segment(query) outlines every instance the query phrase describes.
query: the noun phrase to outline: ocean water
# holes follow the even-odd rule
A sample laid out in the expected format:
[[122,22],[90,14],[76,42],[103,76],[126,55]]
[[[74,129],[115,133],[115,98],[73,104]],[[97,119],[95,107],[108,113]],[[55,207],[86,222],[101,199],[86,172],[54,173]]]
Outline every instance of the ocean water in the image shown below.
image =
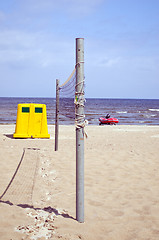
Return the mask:
[[[91,125],[99,125],[99,117],[104,116],[108,113],[113,117],[117,118],[120,122],[117,124],[124,125],[159,125],[159,99],[86,99],[85,108],[85,114],[86,118]],[[47,112],[47,118],[48,124],[55,124],[55,107],[56,102],[55,98],[0,98],[0,124],[15,124],[17,115],[17,105],[20,103],[39,103],[46,104]],[[60,115],[60,124],[67,125],[74,124],[74,105],[72,100],[64,99],[62,104],[61,102]]]

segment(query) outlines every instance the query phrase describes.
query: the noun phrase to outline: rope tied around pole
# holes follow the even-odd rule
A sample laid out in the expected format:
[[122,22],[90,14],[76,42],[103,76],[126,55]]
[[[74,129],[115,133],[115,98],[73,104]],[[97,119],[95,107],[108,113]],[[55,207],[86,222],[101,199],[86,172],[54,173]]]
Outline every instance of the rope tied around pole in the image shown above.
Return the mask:
[[[76,109],[75,114],[75,121],[76,129],[81,129],[81,128],[83,129],[83,133],[87,139],[88,136],[84,129],[85,127],[88,123],[87,119],[86,121],[85,118],[85,114],[78,114],[77,112],[77,108],[79,107],[83,107],[84,109],[84,102],[86,102],[85,98],[84,97],[84,85],[85,81],[84,80],[76,84],[75,89],[77,90],[77,86],[81,85],[81,90],[75,92],[75,98],[74,103],[76,107],[74,108]],[[79,63],[85,63],[83,62],[78,62],[76,65],[76,66],[81,64]]]

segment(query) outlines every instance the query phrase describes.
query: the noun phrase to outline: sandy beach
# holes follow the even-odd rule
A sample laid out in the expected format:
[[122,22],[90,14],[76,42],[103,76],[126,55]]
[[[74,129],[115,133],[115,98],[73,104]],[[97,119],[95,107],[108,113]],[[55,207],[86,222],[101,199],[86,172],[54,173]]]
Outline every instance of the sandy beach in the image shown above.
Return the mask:
[[82,239],[87,240],[159,240],[159,176],[158,172],[159,166],[159,126],[124,126],[120,125],[112,126],[87,126],[86,130],[88,137],[85,141],[85,223],[79,223],[76,220],[76,171],[75,148],[75,126],[60,126],[59,139],[59,149],[56,153],[54,150],[54,126],[49,125],[48,128],[51,139],[13,139],[13,134],[15,130],[15,125],[0,125],[0,227],[0,240],[51,239],[74,240]]

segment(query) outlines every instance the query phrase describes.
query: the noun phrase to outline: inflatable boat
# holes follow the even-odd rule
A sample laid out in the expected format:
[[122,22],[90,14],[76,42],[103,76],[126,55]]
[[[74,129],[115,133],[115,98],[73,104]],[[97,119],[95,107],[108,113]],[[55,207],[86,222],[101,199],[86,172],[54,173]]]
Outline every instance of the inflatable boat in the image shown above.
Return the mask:
[[99,125],[103,124],[114,125],[119,122],[118,119],[114,118],[106,118],[100,117],[99,120],[100,124],[99,122]]

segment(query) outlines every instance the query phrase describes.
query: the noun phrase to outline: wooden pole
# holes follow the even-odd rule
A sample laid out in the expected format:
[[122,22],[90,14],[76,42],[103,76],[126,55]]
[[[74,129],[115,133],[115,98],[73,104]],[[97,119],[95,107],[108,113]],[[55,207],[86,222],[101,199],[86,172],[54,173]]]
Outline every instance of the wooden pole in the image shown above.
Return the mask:
[[75,95],[76,103],[76,218],[78,222],[83,223],[84,221],[84,130],[83,126],[84,118],[84,39],[82,38],[77,38],[76,41],[76,97]]
[[59,126],[59,81],[60,80],[56,79],[56,109],[55,124],[55,151],[58,151],[58,140]]

